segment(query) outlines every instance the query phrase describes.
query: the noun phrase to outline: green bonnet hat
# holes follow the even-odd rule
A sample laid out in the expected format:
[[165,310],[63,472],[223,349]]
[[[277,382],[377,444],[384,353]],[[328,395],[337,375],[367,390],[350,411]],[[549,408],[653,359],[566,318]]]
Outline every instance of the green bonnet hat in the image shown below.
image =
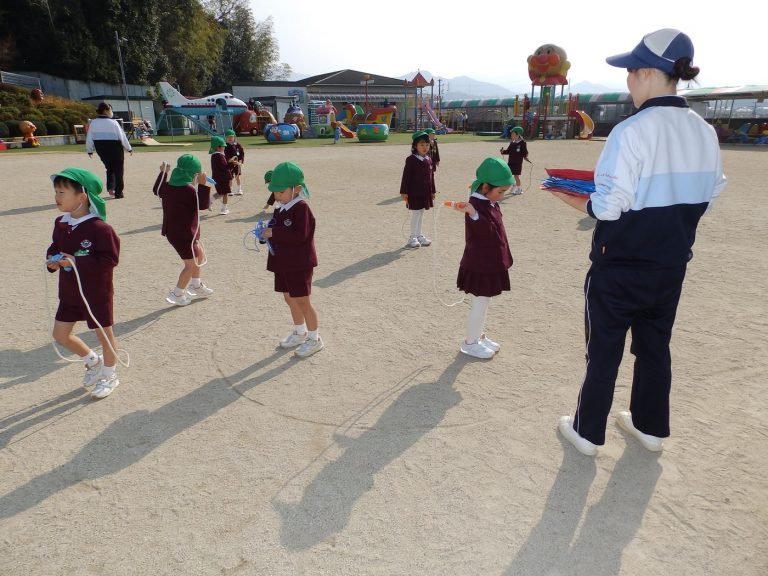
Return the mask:
[[268,185],[269,192],[279,192],[290,187],[299,186],[303,187],[302,195],[309,198],[309,190],[305,183],[303,172],[299,166],[292,162],[284,162],[279,164],[272,170],[271,179]]
[[174,186],[184,186],[192,183],[196,175],[202,171],[201,161],[191,154],[183,154],[178,158],[176,167],[174,168],[168,181],[168,184]]
[[522,136],[524,131],[522,127],[520,126],[514,126],[516,127],[512,128],[512,131]]
[[433,128],[429,127],[430,128],[427,128],[423,131],[427,134],[435,134],[436,132]]
[[508,164],[499,158],[489,157],[483,161],[476,171],[476,180],[472,183],[471,188],[473,192],[477,191],[481,184],[486,183],[494,187],[499,186],[511,185],[514,180]]
[[226,142],[222,137],[218,136],[212,136],[210,143],[209,155],[215,153],[217,147],[226,147]]
[[428,137],[426,131],[422,130],[413,133],[412,138],[413,143],[415,143],[419,138]]
[[269,184],[270,183],[272,179],[273,172],[272,170],[268,170],[264,175],[264,180],[265,184]]
[[63,177],[76,182],[81,185],[87,194],[89,199],[89,211],[106,222],[106,214],[105,201],[100,197],[103,187],[101,180],[93,173],[87,170],[78,168],[66,168],[55,174],[51,175],[52,182],[58,176]]
[[225,137],[233,136],[237,136],[236,135],[235,131],[231,129],[227,129],[225,132]]

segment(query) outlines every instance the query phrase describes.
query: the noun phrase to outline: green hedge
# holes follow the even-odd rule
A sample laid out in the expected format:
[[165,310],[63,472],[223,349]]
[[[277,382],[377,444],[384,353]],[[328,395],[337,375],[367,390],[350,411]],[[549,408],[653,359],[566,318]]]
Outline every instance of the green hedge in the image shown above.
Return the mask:
[[48,135],[61,135],[65,134],[64,128],[62,127],[61,123],[55,120],[46,120],[45,124],[47,129]]
[[9,131],[8,127],[4,122],[0,122],[0,138],[8,138],[9,136]]
[[9,137],[20,137],[21,133],[19,129],[19,120],[6,120],[5,123],[8,129],[9,133]]

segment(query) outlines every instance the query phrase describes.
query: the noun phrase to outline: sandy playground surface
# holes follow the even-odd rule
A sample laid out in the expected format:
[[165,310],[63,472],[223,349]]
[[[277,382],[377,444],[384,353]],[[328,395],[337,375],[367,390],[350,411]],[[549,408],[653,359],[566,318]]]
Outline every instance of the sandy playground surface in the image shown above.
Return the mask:
[[[532,142],[533,172],[524,171],[525,195],[504,200],[505,221],[513,252],[512,291],[492,300],[486,331],[503,345],[493,361],[473,360],[458,353],[468,306],[443,306],[459,298],[453,284],[463,245],[462,217],[442,209],[424,219],[433,247],[405,250],[409,223],[397,191],[407,147],[352,144],[311,148],[260,147],[247,153],[244,197],[232,199],[230,215],[205,214],[202,228],[210,259],[203,276],[215,296],[180,309],[163,301],[181,266],[160,232],[161,209],[150,188],[161,160],[176,161],[179,149],[126,157],[126,199],[108,202],[109,220],[122,238],[122,260],[116,271],[116,335],[131,355],[131,368],[118,370],[122,384],[109,399],[93,403],[80,387],[81,366],[57,360],[50,343],[45,288],[55,311],[55,278],[41,271],[56,214],[48,174],[71,164],[103,173],[100,162],[80,152],[0,156],[2,252],[0,386],[0,575],[43,575],[590,575],[762,575],[768,574],[768,486],[766,244],[768,154],[751,148],[723,150],[729,186],[712,214],[700,226],[673,339],[672,435],[660,457],[645,451],[610,421],[605,445],[594,460],[581,456],[555,433],[559,415],[572,413],[583,370],[582,288],[592,227],[589,219],[536,188],[547,167],[593,168],[602,142]],[[242,240],[265,201],[262,172],[287,158],[303,166],[311,189],[319,260],[312,288],[326,350],[302,361],[275,346],[290,329],[290,315],[265,268],[266,254],[245,251]],[[441,139],[440,199],[462,199],[481,159],[498,153],[501,141],[457,144]],[[617,385],[613,414],[628,405],[631,358],[627,351]]]

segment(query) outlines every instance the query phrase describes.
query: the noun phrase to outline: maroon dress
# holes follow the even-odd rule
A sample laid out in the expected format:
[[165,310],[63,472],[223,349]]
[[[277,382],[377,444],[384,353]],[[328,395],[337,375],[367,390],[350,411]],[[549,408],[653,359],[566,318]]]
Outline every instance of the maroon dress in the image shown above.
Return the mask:
[[[315,219],[308,204],[302,199],[285,210],[277,208],[270,226],[272,230],[271,244],[275,254],[269,253],[267,260],[267,270],[275,273],[275,290],[279,292],[288,292],[294,297],[307,296],[311,291],[311,281],[314,267],[318,264],[314,243]],[[290,288],[296,286],[297,292]]]
[[208,186],[198,185],[197,191],[192,185],[178,186],[172,186],[167,183],[165,172],[161,172],[157,177],[153,190],[154,194],[162,199],[163,217],[161,232],[183,260],[200,257],[199,246],[195,241],[193,254],[192,242],[200,239],[198,203],[201,209],[208,208],[205,201],[209,198],[210,190]]
[[217,194],[222,196],[231,194],[230,182],[232,177],[227,160],[224,154],[225,153],[215,152],[211,155],[211,176],[216,182],[215,186]]
[[429,209],[433,206],[433,196],[436,192],[434,177],[431,160],[428,156],[422,159],[413,154],[406,159],[401,182],[400,195],[406,194],[408,198],[408,209],[413,210]]
[[[113,326],[113,269],[119,263],[120,239],[110,225],[95,216],[74,226],[62,221],[63,216],[56,219],[52,236],[52,242],[46,253],[46,258],[59,253],[65,253],[74,256],[84,295],[97,321],[104,327]],[[59,269],[59,305],[55,316],[56,320],[64,322],[74,322],[86,320],[89,328],[93,329],[97,327],[90,316],[79,290],[77,279],[74,269],[69,272]]]
[[457,280],[457,286],[460,290],[478,296],[491,297],[510,290],[509,269],[513,263],[499,204],[471,196],[469,201],[479,214],[478,220],[473,220],[469,215],[465,215],[465,249],[460,265]]

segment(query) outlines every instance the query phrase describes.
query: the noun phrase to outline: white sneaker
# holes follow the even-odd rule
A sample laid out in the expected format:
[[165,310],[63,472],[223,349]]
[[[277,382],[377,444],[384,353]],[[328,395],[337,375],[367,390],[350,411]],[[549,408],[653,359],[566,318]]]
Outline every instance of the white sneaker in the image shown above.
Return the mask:
[[427,246],[431,245],[431,240],[426,237],[422,235],[417,236],[418,243],[422,246]]
[[83,387],[87,388],[91,386],[97,382],[101,373],[103,365],[103,355],[98,355],[97,362],[92,366],[86,366],[85,374],[82,383]]
[[229,207],[228,209],[227,205],[222,205],[220,212],[221,215],[225,215],[229,214]]
[[580,436],[574,429],[571,416],[563,416],[560,418],[558,428],[561,434],[581,453],[587,456],[594,456],[597,452],[597,445]]
[[188,286],[186,291],[190,299],[194,299],[205,298],[213,294],[214,290],[208,287],[202,283],[199,287]]
[[418,248],[422,245],[421,244],[417,238],[418,237],[411,237],[406,245],[411,248]]
[[111,376],[104,376],[99,380],[91,394],[91,398],[96,399],[101,399],[109,396],[120,383],[115,371]]
[[521,187],[513,187],[510,193],[512,195],[521,195],[523,192]]
[[479,340],[480,343],[491,350],[496,354],[500,349],[500,345],[496,342],[490,339],[483,333]]
[[300,334],[294,331],[289,335],[278,343],[281,348],[294,348],[301,345],[306,341],[308,337],[308,333]]
[[631,413],[628,411],[620,411],[616,419],[617,423],[623,430],[636,438],[641,444],[646,449],[653,452],[660,452],[663,448],[663,438],[657,437],[643,433],[634,426]]
[[188,296],[186,290],[181,296],[177,296],[172,289],[166,297],[166,301],[171,304],[179,306],[185,306],[190,304],[192,302]]
[[235,195],[243,195],[242,187],[240,187],[232,194]]
[[297,357],[305,358],[314,354],[320,351],[324,346],[322,340],[319,335],[317,339],[308,338],[298,347],[294,353]]
[[460,347],[460,351],[465,354],[478,358],[485,359],[492,358],[494,354],[493,350],[489,349],[479,341],[472,344],[467,343],[466,341],[462,341]]

